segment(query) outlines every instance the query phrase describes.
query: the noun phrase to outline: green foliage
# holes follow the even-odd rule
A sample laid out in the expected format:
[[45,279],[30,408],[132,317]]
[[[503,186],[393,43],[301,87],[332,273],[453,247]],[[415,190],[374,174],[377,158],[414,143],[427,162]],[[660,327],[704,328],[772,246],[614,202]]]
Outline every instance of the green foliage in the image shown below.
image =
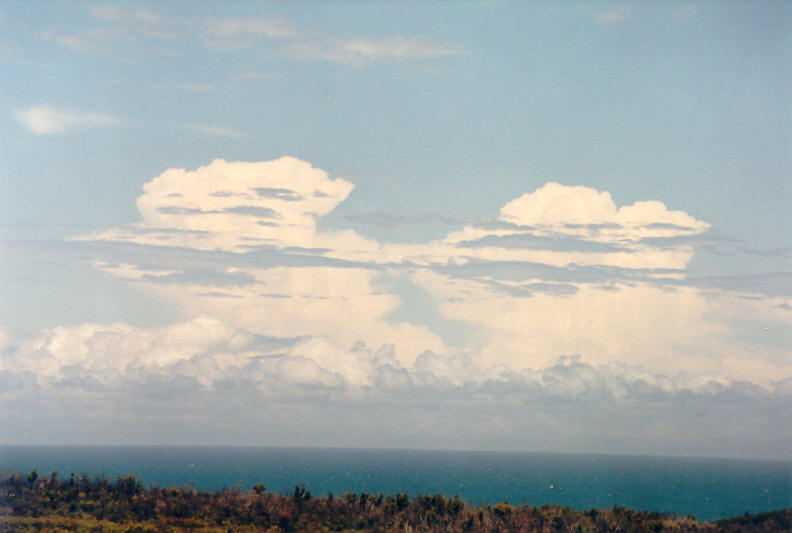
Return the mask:
[[505,502],[495,504],[493,508],[494,513],[498,516],[504,517],[510,514],[512,510],[509,504]]

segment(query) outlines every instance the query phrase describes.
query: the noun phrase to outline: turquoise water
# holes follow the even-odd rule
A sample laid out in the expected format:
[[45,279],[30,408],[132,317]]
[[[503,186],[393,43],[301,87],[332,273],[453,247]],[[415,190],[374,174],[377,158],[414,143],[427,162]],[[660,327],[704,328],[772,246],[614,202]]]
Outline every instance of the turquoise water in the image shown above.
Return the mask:
[[607,508],[617,505],[635,509],[692,515],[701,520],[712,520],[737,515],[792,507],[792,462],[685,458],[532,453],[283,448],[227,447],[99,447],[77,446],[0,446],[0,468],[6,471],[28,471],[34,468],[45,474],[57,469],[63,477],[71,472],[112,476],[135,473],[144,483],[162,486],[193,486],[200,490],[216,490],[238,486],[246,490],[258,482],[277,492],[287,492],[300,482],[315,494],[355,492],[459,495],[469,503],[558,504],[580,509]]

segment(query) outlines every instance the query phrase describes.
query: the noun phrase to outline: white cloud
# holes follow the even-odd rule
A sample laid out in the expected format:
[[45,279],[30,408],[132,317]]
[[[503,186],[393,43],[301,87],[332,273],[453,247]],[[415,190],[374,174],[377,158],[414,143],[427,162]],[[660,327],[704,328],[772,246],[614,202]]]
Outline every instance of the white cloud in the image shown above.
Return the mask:
[[435,43],[419,37],[407,37],[397,35],[376,39],[368,39],[362,38],[341,40],[337,39],[326,42],[320,42],[302,41],[294,43],[291,50],[300,57],[320,59],[335,62],[359,65],[369,61],[393,59],[422,59],[469,53],[466,49],[460,46],[447,43]]
[[234,74],[234,80],[267,80],[274,79],[280,76],[273,73],[267,72],[244,70],[245,71],[240,71]]
[[[35,106],[13,111],[14,117],[22,124],[32,132],[38,135],[55,134],[63,134],[78,130],[124,125],[129,126],[134,126],[138,124],[116,116],[89,111],[79,110],[57,109],[46,106]],[[184,124],[157,124],[153,126],[161,128],[187,130],[209,136],[235,138],[245,137],[242,133],[230,127],[218,126],[199,123],[186,123]],[[191,90],[203,90],[202,86],[196,87],[178,87]],[[109,83],[125,83],[119,80],[110,80]]]
[[[182,39],[190,35],[199,35],[206,49],[224,52],[247,50],[259,46],[262,39],[274,40],[276,46],[272,50],[275,54],[295,57],[316,59],[345,64],[358,65],[378,61],[409,59],[430,59],[470,53],[465,47],[453,43],[439,42],[420,36],[393,35],[380,37],[339,37],[312,29],[295,27],[288,19],[277,16],[232,17],[219,19],[191,20],[174,23],[147,9],[127,9],[114,5],[93,6],[90,11],[97,22],[96,26],[75,34],[60,34],[50,31],[40,33],[43,39],[55,42],[74,51],[107,54],[122,51],[138,57],[142,47],[160,46],[156,41]],[[235,79],[264,79],[270,77],[261,73],[246,72],[238,74]],[[164,86],[181,87],[190,90],[202,90],[188,87],[189,84],[165,84]],[[173,52],[160,47],[160,52]],[[424,69],[432,68],[424,65]]]
[[[173,237],[168,244],[205,249],[217,249],[243,251],[254,245],[313,246],[316,232],[316,218],[329,214],[351,191],[354,185],[342,179],[330,179],[326,172],[294,158],[285,157],[274,161],[258,163],[229,162],[219,159],[194,171],[170,169],[143,186],[144,194],[138,198],[137,204],[144,221],[139,227],[154,229],[175,229],[207,232],[201,235],[187,234]],[[105,238],[151,244],[157,243],[153,238],[127,232],[123,228],[100,235]]]
[[75,373],[90,381],[115,388],[128,381],[158,375],[170,378],[184,376],[192,378],[205,387],[211,388],[216,380],[237,380],[243,377],[261,382],[266,387],[273,382],[284,381],[289,384],[341,387],[351,394],[372,387],[381,367],[401,369],[392,347],[385,345],[375,351],[370,350],[361,342],[357,342],[347,349],[342,349],[325,337],[304,337],[300,339],[268,339],[228,325],[213,317],[201,316],[160,328],[145,329],[119,323],[106,325],[88,324],[72,327],[59,327],[43,331],[28,340],[18,341],[3,332],[0,338],[4,346],[0,360],[0,370],[19,374],[32,371],[41,387],[50,387],[69,380]]
[[91,10],[91,14],[98,19],[118,21],[130,21],[154,24],[162,22],[162,18],[156,13],[145,9],[127,10],[114,5],[103,5],[99,6],[94,6]]
[[[559,357],[518,372],[494,366],[467,353],[425,352],[409,365],[401,364],[392,345],[371,349],[360,343],[344,348],[322,336],[287,339],[264,337],[205,315],[159,328],[139,328],[124,324],[86,324],[45,330],[24,339],[0,332],[0,421],[6,440],[64,443],[64,435],[78,435],[76,442],[155,444],[172,443],[302,445],[313,443],[344,446],[471,448],[478,449],[548,449],[577,452],[666,453],[787,458],[790,391],[789,368],[782,369],[762,388],[747,382],[742,374],[733,379],[694,368],[678,353],[674,372],[664,373],[641,365],[612,361],[600,365],[584,356]],[[288,435],[294,440],[279,441],[277,435]]]
[[69,35],[57,34],[50,31],[41,32],[41,37],[46,40],[55,42],[71,50],[78,52],[107,53],[111,50],[109,44],[101,41],[89,35]]
[[[336,387],[346,395],[374,395],[396,389],[473,390],[493,384],[517,385],[522,394],[571,399],[588,396],[594,399],[637,399],[649,389],[656,393],[673,394],[686,391],[701,394],[715,394],[739,382],[739,376],[731,379],[705,372],[678,371],[659,372],[642,365],[617,362],[597,363],[579,356],[551,357],[543,364],[513,372],[507,368],[486,364],[464,353],[438,354],[427,350],[408,366],[400,362],[392,345],[384,345],[373,351],[360,341],[345,349],[322,336],[281,339],[261,336],[229,325],[213,317],[203,316],[159,328],[140,328],[120,323],[106,325],[94,324],[46,329],[27,339],[17,339],[2,331],[3,349],[0,353],[0,371],[17,375],[32,372],[41,388],[51,388],[80,376],[84,385],[117,388],[124,384],[142,380],[157,381],[157,376],[169,378],[189,377],[208,390],[228,382],[251,381],[264,394],[278,384]],[[783,391],[784,383],[772,378],[763,389],[772,393],[778,383]],[[379,392],[376,385],[388,379],[390,386]]]
[[434,43],[418,37],[404,37],[399,35],[378,39],[353,39],[340,42],[338,48],[344,52],[362,59],[391,58],[433,58],[448,55],[455,55],[468,53],[463,47],[446,43]]
[[156,88],[173,89],[177,89],[195,92],[206,92],[211,91],[215,88],[211,85],[202,83],[186,82],[164,82],[156,84],[152,86]]
[[37,336],[21,345],[18,350],[2,358],[2,369],[14,372],[31,371],[37,376],[40,384],[45,385],[51,384],[65,377],[65,372],[74,367],[81,368],[83,374],[107,385],[117,385],[139,369],[164,369],[196,355],[211,353],[219,360],[223,360],[223,353],[231,353],[238,358],[243,349],[254,344],[255,336],[235,330],[215,319],[207,317],[200,317],[193,320],[161,328],[147,329],[136,328],[125,324],[85,324],[74,327],[59,327],[43,331]]
[[259,36],[270,39],[284,39],[299,38],[298,33],[287,20],[279,17],[261,17],[237,17],[221,19],[210,19],[205,22],[206,33],[207,37],[202,41],[205,48],[217,51],[233,51],[251,48]]
[[[140,57],[141,49],[157,45],[157,41],[177,39],[184,36],[182,24],[171,24],[158,14],[146,9],[124,9],[115,4],[94,5],[89,11],[97,23],[76,34],[61,34],[46,30],[40,34],[43,39],[55,42],[76,52],[86,52],[104,54],[122,51],[136,58]],[[160,53],[165,51],[160,48]]]
[[614,9],[601,12],[597,14],[597,19],[601,22],[607,24],[615,24],[627,21],[632,16],[629,8],[625,6],[621,6],[621,7]]
[[500,222],[487,225],[471,226],[449,233],[444,239],[421,245],[387,243],[382,246],[380,257],[394,262],[409,261],[422,265],[443,264],[452,261],[460,264],[470,260],[489,261],[514,261],[550,265],[558,267],[597,265],[633,269],[662,270],[662,277],[680,277],[693,253],[693,247],[681,238],[705,232],[710,225],[680,211],[670,211],[659,201],[640,201],[628,206],[617,207],[608,193],[581,186],[572,187],[550,182],[532,193],[528,193],[508,203],[500,211]]
[[222,19],[211,19],[206,22],[206,31],[208,38],[204,40],[204,46],[210,49],[220,51],[233,51],[251,48],[255,43],[255,38],[260,37],[279,40],[287,53],[298,57],[316,59],[339,63],[358,65],[377,60],[412,59],[427,59],[469,53],[464,47],[449,43],[439,43],[417,36],[409,36],[395,35],[376,38],[339,38],[331,36],[323,36],[314,31],[297,29],[284,19],[276,17],[237,17]]
[[500,218],[505,221],[524,226],[540,225],[555,226],[574,224],[605,224],[610,223],[633,227],[655,224],[666,224],[689,228],[691,232],[701,232],[710,226],[681,211],[668,211],[663,203],[655,201],[644,201],[617,208],[609,193],[582,186],[567,186],[551,181],[532,193],[528,193],[508,203],[501,209]]
[[249,18],[238,17],[234,18],[218,19],[211,19],[206,22],[207,27],[206,31],[211,35],[224,38],[233,38],[241,36],[254,35],[263,35],[270,38],[286,38],[295,36],[296,32],[292,27],[290,23],[283,19],[276,17],[251,17]]
[[[707,230],[709,225],[684,212],[671,210],[660,201],[641,201],[617,207],[608,192],[551,182],[504,205],[497,222],[465,227],[429,244],[379,243],[350,231],[319,230],[318,221],[337,207],[352,192],[353,184],[297,159],[286,157],[272,161],[251,163],[218,160],[195,170],[169,169],[145,185],[137,203],[142,222],[80,238],[84,242],[130,243],[145,248],[98,252],[96,266],[175,304],[184,316],[196,319],[207,313],[234,329],[274,337],[311,337],[288,365],[293,380],[304,384],[311,375],[326,386],[375,387],[377,383],[404,386],[404,369],[416,370],[409,382],[460,386],[473,377],[498,379],[507,374],[546,367],[560,354],[580,354],[594,366],[617,362],[638,365],[653,374],[672,373],[682,365],[714,381],[745,377],[764,385],[792,371],[777,350],[758,351],[733,341],[735,317],[759,312],[726,315],[716,310],[726,301],[741,310],[740,298],[718,299],[684,283],[685,269],[694,251],[688,239]],[[380,374],[370,352],[350,348],[360,341],[371,347],[393,345],[391,370]],[[789,321],[782,309],[770,306],[766,320]],[[383,280],[397,278],[414,287],[415,295]],[[463,351],[449,349],[457,344],[464,335]]]
[[698,7],[691,4],[680,6],[674,9],[671,14],[671,18],[679,22],[686,23],[690,22],[695,19],[698,15]]
[[715,375],[727,375],[734,379],[740,377],[722,364],[725,351],[746,361],[765,361],[776,369],[763,374],[760,381],[766,383],[780,373],[792,371],[779,360],[768,359],[768,354],[756,354],[729,346],[729,330],[723,322],[710,318],[718,304],[701,295],[697,289],[688,288],[671,291],[645,284],[620,285],[618,292],[604,291],[595,285],[577,284],[578,292],[564,296],[537,292],[528,297],[514,296],[493,290],[485,280],[463,280],[423,271],[415,274],[413,279],[432,294],[444,316],[476,326],[487,332],[487,344],[480,351],[480,363],[486,367],[504,366],[516,370],[545,367],[559,354],[580,354],[594,364],[606,364],[611,361],[623,361],[644,367],[658,373],[673,373],[684,360],[686,366]]
[[[324,232],[317,230],[316,220],[332,211],[351,191],[354,185],[342,179],[331,179],[325,172],[297,159],[285,157],[274,161],[261,163],[243,163],[218,160],[195,171],[170,169],[144,186],[144,194],[138,198],[138,207],[144,222],[134,226],[106,231],[82,239],[127,242],[152,246],[180,247],[208,251],[220,250],[241,254],[260,246],[288,249],[292,247],[329,249],[328,255],[352,255],[365,252],[366,260],[376,251],[377,244],[350,231]],[[242,274],[255,280],[253,285],[223,287],[225,298],[216,297],[205,276],[198,278],[188,273],[174,273],[165,268],[161,274],[128,263],[113,261],[98,266],[125,279],[136,279],[143,286],[174,301],[189,314],[198,309],[205,309],[234,325],[267,335],[325,335],[341,346],[350,346],[360,338],[375,346],[400,340],[399,356],[409,362],[425,349],[443,350],[443,343],[425,327],[408,324],[390,324],[385,317],[399,305],[392,295],[379,293],[372,285],[375,271],[367,267],[349,268],[355,265],[321,266],[329,260],[321,252],[309,252],[302,266],[276,263],[267,268],[236,264],[221,275]],[[350,317],[354,317],[355,327],[350,327]]]
[[242,133],[232,128],[194,123],[189,123],[182,126],[186,129],[199,132],[206,135],[219,137],[240,138],[245,137]]
[[64,133],[71,130],[103,127],[120,124],[122,120],[113,116],[90,111],[62,110],[44,106],[35,106],[27,109],[19,110],[14,112],[14,117],[32,132],[38,135]]

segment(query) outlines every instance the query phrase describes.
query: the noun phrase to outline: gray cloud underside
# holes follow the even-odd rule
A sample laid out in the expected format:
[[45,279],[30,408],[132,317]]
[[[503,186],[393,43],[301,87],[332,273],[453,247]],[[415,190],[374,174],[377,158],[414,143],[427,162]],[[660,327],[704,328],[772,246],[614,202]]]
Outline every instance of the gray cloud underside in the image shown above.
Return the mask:
[[[608,453],[614,449],[630,452],[693,455],[706,448],[716,455],[788,458],[788,429],[792,424],[792,380],[775,383],[771,391],[740,381],[727,386],[714,383],[698,391],[686,389],[670,392],[604,367],[594,367],[566,357],[531,381],[516,375],[477,384],[454,385],[427,370],[410,372],[384,364],[378,368],[376,387],[351,396],[345,393],[343,379],[327,385],[285,383],[276,373],[263,371],[267,361],[284,359],[277,354],[250,361],[245,367],[206,386],[191,377],[162,369],[161,373],[129,372],[122,387],[107,388],[86,369],[76,367],[52,388],[40,387],[32,373],[0,372],[0,419],[6,439],[24,441],[33,437],[37,427],[49,427],[55,434],[76,435],[98,442],[146,443],[146,436],[129,430],[145,424],[161,443],[190,436],[198,441],[229,444],[295,444],[315,436],[328,445],[554,450]],[[273,441],[273,433],[288,437]],[[100,404],[107,407],[101,411],[91,407]]]
[[499,292],[517,297],[530,297],[537,293],[542,293],[551,294],[557,296],[565,296],[574,294],[578,292],[579,288],[574,285],[562,283],[531,283],[514,286],[490,281],[490,285]]
[[792,257],[792,247],[783,247],[767,250],[745,249],[743,251],[750,254],[768,257],[777,258],[788,258]]
[[472,260],[464,265],[448,265],[432,267],[435,271],[458,278],[469,279],[494,278],[498,280],[517,282],[539,278],[546,281],[565,284],[586,283],[602,284],[604,288],[613,290],[620,284],[643,283],[659,287],[692,287],[702,289],[717,289],[736,292],[750,293],[771,297],[792,297],[792,273],[785,272],[749,275],[721,276],[695,276],[679,279],[673,276],[684,273],[680,270],[666,269],[634,269],[610,266],[586,265],[559,267],[539,263],[519,262],[485,262]]
[[261,187],[251,189],[254,191],[261,197],[272,198],[289,201],[300,201],[304,198],[294,190],[283,188]]
[[[643,269],[596,265],[571,265],[563,267],[531,262],[470,259],[464,264],[450,263],[425,267],[408,262],[377,264],[326,257],[330,249],[251,245],[246,252],[205,251],[189,248],[170,246],[156,246],[114,241],[15,241],[2,244],[11,253],[33,251],[64,254],[78,260],[100,261],[107,264],[127,263],[135,265],[142,270],[175,270],[182,273],[171,277],[147,278],[145,280],[160,283],[205,283],[209,286],[223,286],[227,282],[211,283],[213,271],[223,280],[223,270],[229,268],[319,267],[382,269],[417,269],[426,268],[454,278],[484,281],[491,284],[496,290],[518,296],[529,296],[535,292],[549,292],[562,295],[575,293],[575,283],[599,284],[603,289],[616,290],[621,284],[643,283],[661,287],[693,287],[705,290],[723,290],[775,297],[792,297],[792,272],[774,272],[763,274],[724,276],[689,276],[683,279],[678,278],[685,271],[673,269]],[[132,229],[143,234],[155,234],[161,231],[166,234],[190,233],[200,235],[201,231]],[[496,282],[534,282],[538,279],[547,285],[508,287]]]
[[170,206],[160,207],[156,210],[160,213],[168,215],[196,215],[219,214],[231,214],[246,215],[269,219],[282,219],[281,215],[273,209],[259,206],[250,206],[242,205],[227,208],[220,210],[204,210],[196,208],[191,208],[175,206]]
[[[496,378],[477,382],[456,383],[435,369],[436,363],[444,358],[427,351],[417,361],[414,369],[406,369],[388,361],[374,367],[374,387],[352,388],[341,375],[328,371],[327,379],[303,382],[284,379],[280,372],[282,367],[271,363],[291,360],[308,361],[300,355],[287,355],[276,351],[296,346],[303,338],[283,338],[258,336],[246,347],[261,350],[261,354],[248,357],[245,364],[227,370],[208,384],[197,381],[189,375],[189,370],[208,364],[213,359],[210,353],[200,353],[171,365],[145,368],[129,368],[119,376],[128,386],[156,386],[161,383],[189,382],[194,390],[232,389],[243,391],[255,390],[257,396],[268,397],[294,394],[299,391],[311,390],[324,399],[347,402],[366,401],[384,397],[392,397],[409,403],[410,398],[429,397],[441,391],[444,398],[453,403],[477,398],[481,400],[502,398],[530,405],[561,404],[575,405],[582,402],[657,403],[672,401],[676,398],[684,400],[709,399],[716,403],[718,399],[792,402],[792,378],[773,382],[768,389],[746,381],[737,381],[726,384],[714,380],[694,388],[684,384],[689,377],[682,372],[675,376],[651,375],[652,384],[643,375],[638,377],[631,374],[632,368],[616,364],[595,366],[585,363],[578,357],[561,356],[554,365],[539,372],[524,371],[519,373],[505,370]],[[20,390],[56,390],[77,389],[93,392],[105,392],[105,381],[91,368],[77,364],[64,367],[61,377],[45,386],[37,383],[33,372],[0,371],[0,395]],[[453,357],[454,364],[463,366],[473,364],[467,356],[461,354]],[[6,355],[15,353],[16,346],[4,349]],[[215,346],[212,351],[222,350],[224,346]],[[657,383],[665,383],[670,386],[662,387]],[[74,381],[78,375],[83,381]]]
[[255,277],[248,273],[242,272],[235,272],[231,273],[220,270],[212,269],[194,269],[186,268],[180,272],[161,275],[146,274],[141,277],[140,281],[157,284],[198,284],[209,287],[240,287],[252,285],[256,282]]
[[773,297],[792,297],[792,273],[786,272],[777,272],[761,274],[726,276],[708,276],[692,277],[682,282],[674,283],[710,289],[715,289],[758,294]]
[[135,265],[142,270],[185,270],[209,267],[220,268],[241,267],[262,268],[285,267],[310,267],[319,266],[339,268],[382,268],[370,263],[357,262],[316,255],[325,250],[294,247],[282,248],[257,245],[243,253],[228,252],[215,250],[207,251],[184,247],[168,246],[158,246],[116,241],[16,241],[3,244],[10,251],[37,251],[52,254],[61,253],[76,259],[95,261],[112,264],[126,263]]
[[694,232],[698,231],[697,228],[668,223],[656,223],[652,223],[642,226],[648,229],[666,229],[684,232]]
[[559,267],[542,263],[510,261],[484,261],[472,259],[463,265],[449,264],[431,267],[436,272],[463,279],[494,278],[498,280],[516,282],[537,279],[559,283],[600,283],[623,282],[676,283],[675,279],[662,277],[680,274],[684,271],[672,269],[634,269],[611,266],[589,265],[571,265],[567,267]]
[[639,240],[638,243],[662,250],[677,248],[681,246],[692,246],[698,249],[716,250],[720,248],[727,253],[734,253],[735,247],[740,241],[711,231],[690,235],[679,235],[671,237],[646,237]]
[[776,320],[741,320],[729,322],[732,332],[730,337],[733,342],[740,343],[762,350],[773,350],[785,353],[792,354],[792,329],[790,329],[788,323]]
[[530,249],[569,252],[612,253],[618,252],[623,253],[633,253],[634,249],[614,244],[567,237],[551,237],[526,234],[515,234],[511,235],[489,235],[476,240],[459,242],[456,246],[462,248],[479,248],[494,247],[512,249]]
[[[618,229],[622,227],[621,225],[616,223],[611,222],[609,223],[589,223],[585,224],[577,223],[565,223],[563,226],[570,229],[587,229],[591,231],[597,231],[607,229]],[[515,225],[517,227],[521,227],[516,225]]]
[[397,214],[378,211],[365,213],[344,215],[342,219],[349,222],[389,229],[411,225],[434,225],[438,224],[449,225],[460,225],[462,221],[457,220],[434,213],[418,211],[414,211],[407,214]]
[[176,228],[153,228],[137,226],[125,226],[124,231],[134,235],[162,235],[167,237],[192,236],[210,235],[211,232],[204,230],[178,229]]
[[[527,231],[538,231],[547,229],[539,226],[526,224],[518,224],[504,220],[483,219],[476,222],[474,226],[488,230],[504,230]],[[586,230],[592,235],[597,235],[603,230],[611,230],[622,229],[623,226],[614,222],[605,222],[601,223],[563,223],[561,227],[572,230]]]

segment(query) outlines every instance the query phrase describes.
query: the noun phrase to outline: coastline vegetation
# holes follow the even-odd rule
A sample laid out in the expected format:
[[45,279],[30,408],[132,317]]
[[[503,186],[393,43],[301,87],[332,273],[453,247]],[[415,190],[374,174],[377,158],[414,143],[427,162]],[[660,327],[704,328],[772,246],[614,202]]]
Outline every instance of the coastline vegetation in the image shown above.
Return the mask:
[[505,502],[480,506],[467,504],[457,496],[449,498],[439,494],[418,496],[351,493],[314,497],[304,485],[298,485],[288,494],[275,494],[259,483],[247,492],[235,487],[211,493],[190,488],[145,487],[135,476],[124,476],[111,480],[104,477],[72,476],[63,479],[57,472],[43,477],[35,470],[28,474],[10,473],[0,478],[0,531],[83,532],[125,532],[129,533],[187,531],[220,532],[380,532],[384,533],[453,532],[545,532],[596,533],[613,532],[638,533],[664,532],[763,533],[792,531],[792,509],[745,515],[713,522],[699,522],[693,516],[681,517],[659,513],[632,510],[617,506],[610,509],[576,510],[555,505],[532,506],[528,505],[514,506]]

